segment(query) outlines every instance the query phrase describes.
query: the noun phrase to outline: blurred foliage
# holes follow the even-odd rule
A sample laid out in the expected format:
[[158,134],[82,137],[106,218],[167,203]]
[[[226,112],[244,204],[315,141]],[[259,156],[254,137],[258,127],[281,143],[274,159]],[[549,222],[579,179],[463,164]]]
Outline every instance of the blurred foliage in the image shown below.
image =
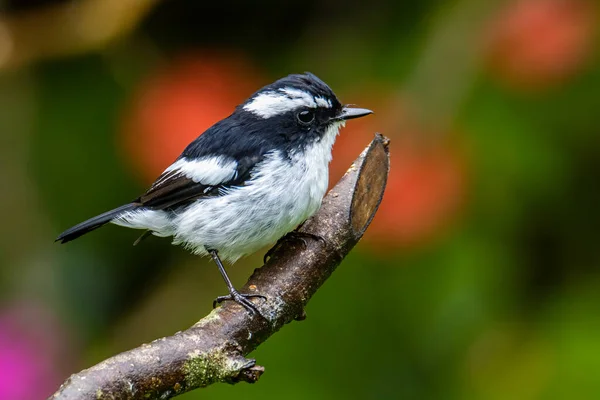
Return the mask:
[[[363,241],[307,306],[308,320],[283,329],[253,354],[268,370],[257,385],[219,385],[184,395],[182,399],[215,398],[498,399],[596,399],[600,397],[600,318],[600,211],[600,113],[600,55],[598,51],[598,5],[591,0],[397,1],[377,0],[366,3],[335,0],[296,2],[260,1],[198,2],[190,0],[120,2],[116,0],[0,1],[0,172],[2,179],[0,257],[0,398],[29,400],[46,397],[70,374],[118,352],[188,327],[210,309],[211,300],[226,289],[212,264],[171,246],[166,239],[151,238],[131,248],[139,232],[109,226],[64,247],[51,242],[62,229],[138,196],[190,141],[260,86],[289,73],[311,70],[331,85],[342,100],[375,109],[374,117],[348,124],[335,145],[331,179],[334,183],[377,130],[392,138],[392,169],[383,205]],[[237,286],[260,264],[262,254],[255,254],[230,269]],[[59,15],[87,22],[79,38],[68,22],[51,17]],[[102,22],[113,13],[120,16],[107,32]]]

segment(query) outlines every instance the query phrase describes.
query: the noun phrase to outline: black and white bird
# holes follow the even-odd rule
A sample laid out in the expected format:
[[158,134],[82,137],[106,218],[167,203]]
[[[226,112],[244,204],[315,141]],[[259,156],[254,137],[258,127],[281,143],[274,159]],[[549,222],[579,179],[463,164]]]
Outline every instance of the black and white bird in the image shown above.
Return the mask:
[[311,73],[290,75],[262,88],[237,107],[230,116],[216,123],[188,145],[181,155],[160,175],[147,192],[130,203],[104,213],[79,224],[60,234],[56,240],[65,243],[109,223],[136,229],[144,229],[159,237],[173,237],[173,244],[180,244],[196,255],[210,255],[217,265],[229,289],[229,295],[220,297],[215,301],[234,300],[253,313],[257,311],[249,297],[265,297],[257,294],[241,294],[234,288],[225,271],[221,259],[231,263],[273,242],[294,229],[317,211],[328,186],[328,165],[332,157],[331,150],[339,130],[347,120],[372,114],[370,110],[343,106],[328,85]]

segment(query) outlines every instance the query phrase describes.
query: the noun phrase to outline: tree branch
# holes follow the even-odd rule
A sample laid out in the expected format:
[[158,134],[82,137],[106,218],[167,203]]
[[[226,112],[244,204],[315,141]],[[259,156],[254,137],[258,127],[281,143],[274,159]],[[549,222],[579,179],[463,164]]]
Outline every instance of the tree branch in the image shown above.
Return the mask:
[[235,383],[241,381],[256,382],[265,369],[245,357],[284,325],[294,320],[304,319],[304,306],[316,291],[325,281],[362,236],[373,217],[383,196],[389,168],[388,139],[378,134],[326,197],[320,210],[298,230],[309,235],[306,240],[283,240],[275,247],[269,260],[264,266],[256,270],[241,291],[247,293],[257,292],[267,296],[267,300],[253,300],[265,318],[251,316],[244,308],[233,302],[226,302],[188,329],[172,336],[159,339],[108,359],[69,378],[51,398],[56,400],[169,398],[190,390],[219,382]]

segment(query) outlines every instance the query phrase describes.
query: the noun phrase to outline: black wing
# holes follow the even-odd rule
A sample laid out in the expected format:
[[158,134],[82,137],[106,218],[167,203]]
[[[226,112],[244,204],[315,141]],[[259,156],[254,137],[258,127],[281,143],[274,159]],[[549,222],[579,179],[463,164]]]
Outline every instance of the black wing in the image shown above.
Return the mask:
[[177,169],[164,172],[144,195],[140,196],[134,203],[153,209],[159,210],[184,205],[189,202],[204,197],[219,196],[223,189],[239,186],[243,186],[251,177],[253,167],[264,158],[258,155],[238,159],[236,170],[232,178],[216,184],[205,184],[195,181]]
[[269,151],[284,146],[286,142],[285,138],[275,132],[271,134],[264,134],[270,130],[266,120],[258,118],[242,118],[239,113],[235,113],[227,118],[218,122],[189,144],[180,157],[180,159],[194,160],[220,156],[230,160],[235,160],[237,164],[236,171],[231,179],[215,184],[208,185],[192,180],[189,176],[173,171],[167,171],[160,176],[147,192],[137,200],[138,204],[155,209],[163,209],[181,205],[199,198],[218,195],[225,188],[244,185],[251,177],[254,166],[262,161]]

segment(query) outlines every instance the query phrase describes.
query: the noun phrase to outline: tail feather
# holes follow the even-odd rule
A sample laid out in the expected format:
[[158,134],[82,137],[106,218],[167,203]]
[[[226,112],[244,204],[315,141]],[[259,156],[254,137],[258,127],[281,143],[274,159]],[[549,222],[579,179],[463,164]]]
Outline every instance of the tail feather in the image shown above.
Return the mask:
[[131,203],[130,203],[104,213],[87,220],[74,226],[60,234],[55,241],[59,241],[62,243],[66,243],[75,239],[104,225],[124,212],[131,211],[139,206]]

